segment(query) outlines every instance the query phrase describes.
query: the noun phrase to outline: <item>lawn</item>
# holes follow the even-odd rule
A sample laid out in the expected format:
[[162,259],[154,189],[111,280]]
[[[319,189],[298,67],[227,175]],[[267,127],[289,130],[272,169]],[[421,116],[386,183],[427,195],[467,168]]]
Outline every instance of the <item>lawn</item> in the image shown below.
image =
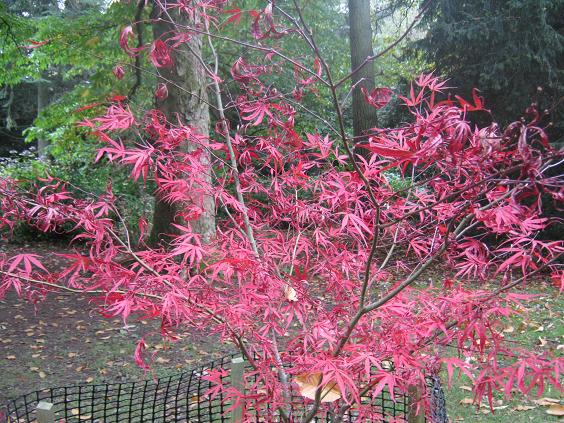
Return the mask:
[[[548,414],[548,410],[554,410],[562,415],[563,398],[561,393],[549,385],[540,398],[534,396],[528,397],[517,395],[512,400],[507,400],[501,395],[496,395],[493,413],[487,404],[487,400],[482,401],[479,408],[473,403],[469,380],[464,376],[454,381],[452,388],[444,387],[449,417],[454,422],[460,421],[479,422],[510,422],[514,423],[537,422],[550,422],[559,420],[558,416]],[[563,326],[564,298],[552,285],[537,281],[526,289],[527,294],[539,294],[535,300],[528,303],[526,312],[507,320],[505,324],[504,333],[506,338],[530,349],[545,350],[561,356],[564,352],[564,324]],[[443,379],[447,380],[446,373]]]

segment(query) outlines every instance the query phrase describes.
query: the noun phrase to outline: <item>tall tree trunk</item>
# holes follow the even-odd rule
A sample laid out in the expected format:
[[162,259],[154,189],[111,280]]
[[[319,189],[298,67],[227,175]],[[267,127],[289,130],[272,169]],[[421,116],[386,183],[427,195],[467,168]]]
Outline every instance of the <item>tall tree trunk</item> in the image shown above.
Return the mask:
[[[175,122],[179,119],[185,124],[193,125],[200,134],[208,136],[210,120],[207,99],[205,70],[197,57],[201,55],[202,45],[202,38],[192,34],[190,40],[174,51],[172,56],[174,63],[172,67],[159,69],[161,76],[173,83],[168,85],[168,96],[164,99],[156,101],[156,108],[163,112],[169,122]],[[178,219],[177,214],[180,209],[181,205],[167,203],[156,197],[152,228],[149,243],[154,245],[166,239],[166,235],[177,232],[172,224]],[[204,210],[198,220],[190,221],[192,229],[197,233],[201,234],[205,243],[215,235],[215,202],[213,196],[209,193],[200,195],[194,201]],[[153,21],[152,27],[154,39],[171,36],[176,29],[174,25],[159,18],[161,10],[158,5],[154,3],[152,15]],[[170,9],[162,18],[168,20],[169,13],[175,22],[181,25],[192,25],[187,16],[175,10]],[[207,183],[211,183],[210,154],[207,150],[200,155],[200,160],[210,171],[203,176]],[[180,147],[184,151],[192,151],[199,147],[187,142]]]
[[[48,88],[49,81],[48,81],[42,77],[37,82],[37,118],[43,109],[48,106],[49,102],[49,86]],[[43,135],[38,138],[37,145],[38,158],[43,161],[47,159],[47,153],[48,141]]]
[[[354,70],[364,62],[366,58],[373,55],[370,4],[370,0],[348,0],[349,12],[350,42],[351,70]],[[352,77],[352,82],[354,87],[353,94],[352,115],[353,113],[353,128],[356,141],[362,141],[366,130],[377,125],[377,117],[376,110],[365,101],[364,96],[361,91],[361,86],[370,92],[375,86],[375,81],[374,66],[372,62],[365,66]]]

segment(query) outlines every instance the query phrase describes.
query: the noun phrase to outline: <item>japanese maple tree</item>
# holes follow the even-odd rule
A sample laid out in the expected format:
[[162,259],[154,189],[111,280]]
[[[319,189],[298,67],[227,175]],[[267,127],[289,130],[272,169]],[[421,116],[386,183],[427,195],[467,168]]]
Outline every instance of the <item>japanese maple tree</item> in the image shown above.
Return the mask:
[[[127,317],[141,314],[161,321],[163,337],[173,337],[177,328],[205,328],[235,346],[251,365],[246,392],[221,385],[222,370],[211,371],[207,377],[216,384],[210,395],[222,390],[237,402],[244,397],[245,411],[260,412],[266,420],[311,421],[316,416],[329,414],[336,422],[352,409],[360,420],[378,415],[362,401],[385,390],[407,392],[412,386],[425,390],[425,378],[445,367],[450,381],[456,368],[472,379],[477,402],[485,396],[491,405],[494,391],[542,394],[546,384],[558,385],[564,361],[547,353],[520,348],[504,340],[500,320],[518,311],[530,297],[512,290],[540,274],[551,274],[562,290],[564,278],[558,264],[564,249],[561,241],[543,241],[537,235],[552,222],[543,216],[543,197],[562,202],[562,180],[549,172],[564,156],[549,145],[540,114],[532,105],[523,118],[503,129],[494,124],[480,129],[470,122],[471,113],[489,113],[477,90],[472,100],[448,97],[447,82],[434,75],[420,75],[405,96],[385,87],[363,92],[369,105],[381,109],[396,95],[410,112],[412,120],[397,128],[373,128],[360,144],[348,135],[343,116],[342,91],[354,72],[336,82],[297,4],[287,10],[268,2],[262,10],[231,9],[221,0],[163,3],[159,19],[170,20],[170,11],[188,14],[193,22],[137,50],[127,45],[133,28],[124,29],[120,44],[132,56],[147,54],[156,69],[175,65],[169,52],[189,37],[202,36],[212,57],[200,58],[208,76],[211,104],[219,117],[213,136],[203,137],[187,122],[166,120],[158,110],[133,113],[125,98],[113,98],[102,116],[82,121],[101,141],[97,158],[131,168],[131,177],[141,183],[152,177],[165,201],[181,204],[176,227],[167,244],[153,249],[144,245],[145,222],[140,222],[142,239],[133,243],[110,188],[104,197],[76,199],[66,182],[47,178],[28,190],[12,180],[0,180],[1,203],[0,226],[8,230],[23,221],[44,231],[72,231],[88,251],[67,253],[68,267],[52,273],[32,253],[0,258],[0,296],[12,289],[33,302],[56,290],[87,292],[102,298],[105,315]],[[219,75],[215,40],[226,41],[222,27],[244,23],[248,18],[254,42],[227,40],[244,45],[250,54],[231,63],[231,76]],[[208,243],[190,225],[200,217],[204,196],[213,196],[217,211],[217,233]],[[321,117],[301,104],[303,97],[328,89],[334,101],[334,117]],[[285,37],[299,37],[311,48],[312,58],[292,57],[284,52]],[[328,132],[302,133],[296,123],[304,113],[321,118]],[[295,79],[293,92],[278,91],[272,81],[283,74]],[[145,368],[144,341],[139,341],[134,360]],[[226,102],[227,82],[236,84],[241,95]],[[177,148],[186,141],[199,147],[188,151]],[[238,126],[225,117],[228,111],[239,118]],[[212,163],[200,160],[203,152],[211,152]],[[156,95],[167,96],[166,79]],[[290,396],[291,386],[303,397]],[[478,282],[491,281],[489,291]],[[469,290],[468,280],[479,284]]]

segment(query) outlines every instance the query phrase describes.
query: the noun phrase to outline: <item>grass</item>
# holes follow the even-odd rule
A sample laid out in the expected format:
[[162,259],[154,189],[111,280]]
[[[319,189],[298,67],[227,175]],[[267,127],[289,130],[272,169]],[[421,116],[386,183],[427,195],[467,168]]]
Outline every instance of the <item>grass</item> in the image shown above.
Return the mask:
[[[452,422],[476,422],[480,423],[509,422],[514,423],[547,422],[554,422],[559,421],[559,417],[547,414],[551,400],[559,400],[561,405],[563,401],[562,393],[549,385],[541,396],[544,400],[535,397],[536,391],[527,397],[517,394],[509,400],[498,394],[494,394],[494,412],[492,413],[484,400],[478,409],[471,401],[473,396],[469,389],[472,383],[464,375],[458,379],[453,378],[452,390],[444,387],[449,417]],[[540,285],[527,289],[527,294],[536,294],[540,296],[527,304],[527,312],[507,319],[504,323],[504,334],[507,339],[518,343],[527,348],[552,352],[555,356],[564,353],[564,325],[562,324],[564,311],[564,296],[559,294],[557,290],[550,286]],[[442,380],[447,381],[446,373]]]

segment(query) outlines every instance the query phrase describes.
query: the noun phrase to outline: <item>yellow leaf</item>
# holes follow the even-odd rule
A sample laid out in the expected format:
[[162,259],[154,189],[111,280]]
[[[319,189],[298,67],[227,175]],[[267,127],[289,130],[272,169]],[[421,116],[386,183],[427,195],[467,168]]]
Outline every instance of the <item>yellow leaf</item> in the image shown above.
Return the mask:
[[554,404],[558,404],[561,402],[557,399],[552,398],[544,397],[546,398],[542,398],[532,401],[536,404],[542,406],[549,406]]
[[[314,372],[312,373],[304,373],[296,376],[295,381],[299,388],[300,394],[305,397],[311,399],[315,399],[317,389],[322,379],[322,372]],[[331,402],[335,401],[341,397],[341,393],[335,381],[330,381],[324,385],[321,392],[321,402]]]
[[466,386],[459,386],[459,389],[467,391],[472,391],[472,387]]
[[297,292],[290,285],[286,285],[284,289],[284,294],[286,298],[289,302],[297,302],[298,300]]
[[45,372],[41,371],[39,371],[39,377],[42,379],[46,378],[46,376],[47,376]]
[[526,411],[531,410],[536,408],[536,406],[532,406],[520,405],[514,408],[513,407],[513,411]]
[[547,414],[557,416],[564,416],[564,406],[560,404],[553,404],[546,410]]
[[80,410],[78,408],[74,408],[72,409],[71,410],[71,414],[78,417],[79,420],[90,420],[92,416],[88,415],[78,415],[80,414]]
[[16,358],[16,356],[12,355],[8,355],[6,358],[9,360],[15,360]]
[[502,331],[505,333],[512,333],[516,330],[515,329],[513,326],[509,326],[507,327]]
[[90,383],[94,381],[94,378],[92,377],[88,377],[86,380],[87,383]]
[[162,357],[158,357],[156,360],[156,362],[160,364],[164,364],[170,362],[170,360]]
[[474,404],[474,402],[473,398],[466,397],[459,401],[461,402],[458,403],[465,405],[469,405]]
[[100,39],[100,38],[96,36],[86,41],[85,45],[89,47],[93,47],[97,45],[99,43]]
[[77,356],[78,354],[73,352],[69,352],[71,353],[68,353],[68,357],[71,358],[73,358]]
[[539,339],[538,345],[542,347],[546,346],[547,342],[546,338],[539,337],[538,339]]

